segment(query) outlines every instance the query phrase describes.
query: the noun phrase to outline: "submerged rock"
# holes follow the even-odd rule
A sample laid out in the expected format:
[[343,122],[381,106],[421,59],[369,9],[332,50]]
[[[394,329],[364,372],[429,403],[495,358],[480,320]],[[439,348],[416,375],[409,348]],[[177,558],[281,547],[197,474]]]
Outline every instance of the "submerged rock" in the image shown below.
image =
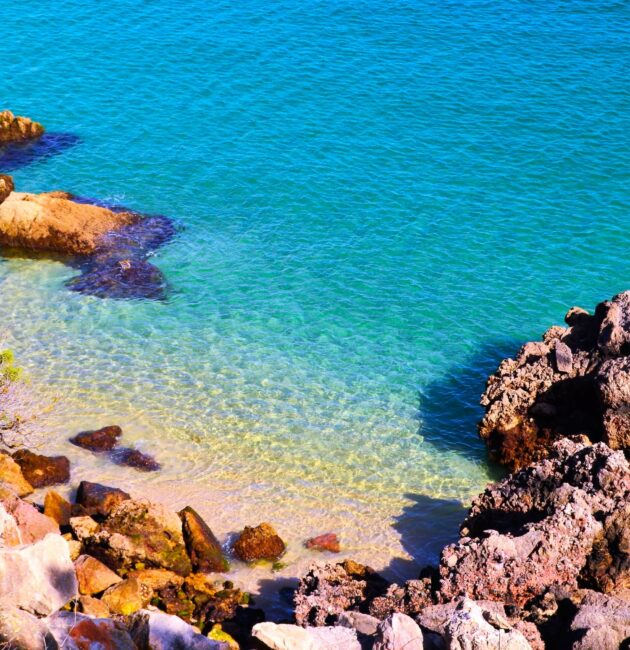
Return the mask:
[[136,449],[124,447],[115,449],[111,452],[110,457],[115,464],[134,468],[143,471],[158,471],[161,466],[153,457]]
[[209,527],[193,508],[188,506],[179,512],[182,523],[185,542],[194,570],[201,572],[224,572],[229,570],[229,564],[224,555],[220,544]]
[[239,559],[248,562],[259,560],[267,560],[272,561],[277,559],[285,552],[286,548],[284,541],[278,536],[274,528],[269,523],[262,523],[255,527],[246,527],[235,542],[233,546],[233,550]]
[[308,539],[305,543],[305,547],[309,549],[321,551],[326,551],[334,553],[340,553],[340,544],[336,534],[334,533],[327,533]]
[[70,463],[68,458],[64,456],[57,456],[51,457],[37,454],[25,449],[21,449],[13,454],[13,459],[19,464],[26,479],[33,487],[38,488],[58,484],[67,483],[70,478]]
[[2,203],[11,193],[14,189],[14,185],[12,177],[4,174],[0,174],[0,203]]
[[526,343],[514,359],[506,359],[489,379],[481,402],[487,411],[479,425],[479,433],[486,442],[493,458],[513,470],[544,458],[554,440],[567,436],[585,435],[593,442],[603,441],[615,449],[630,450],[630,292],[624,292],[597,306],[593,315],[580,308],[571,308],[565,318],[568,328],[553,326],[543,336],[543,341]]
[[81,432],[69,440],[71,443],[82,448],[95,452],[108,451],[114,448],[118,443],[118,439],[122,434],[122,429],[118,426],[114,425],[110,425],[97,430]]
[[26,117],[16,116],[9,110],[4,110],[0,112],[0,145],[5,143],[21,141],[39,137],[44,133],[44,128],[41,124]]

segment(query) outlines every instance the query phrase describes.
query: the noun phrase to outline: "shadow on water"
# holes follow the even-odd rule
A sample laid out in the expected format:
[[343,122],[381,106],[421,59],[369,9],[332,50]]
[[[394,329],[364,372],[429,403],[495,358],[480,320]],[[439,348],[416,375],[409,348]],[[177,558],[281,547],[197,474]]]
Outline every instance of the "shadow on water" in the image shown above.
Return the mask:
[[79,144],[81,140],[78,136],[70,133],[53,132],[45,133],[37,139],[18,143],[11,143],[0,147],[0,171],[4,173],[10,173],[37,162],[57,155]]
[[[495,371],[502,360],[515,354],[522,343],[514,340],[505,340],[483,345],[476,353],[462,362],[451,367],[447,374],[428,386],[420,392],[418,418],[421,423],[417,432],[425,441],[440,453],[455,453],[480,462],[488,461],[485,446],[477,435],[477,425],[483,415],[483,410],[479,403],[488,378]],[[491,464],[492,475],[499,477],[502,473],[498,466]]]

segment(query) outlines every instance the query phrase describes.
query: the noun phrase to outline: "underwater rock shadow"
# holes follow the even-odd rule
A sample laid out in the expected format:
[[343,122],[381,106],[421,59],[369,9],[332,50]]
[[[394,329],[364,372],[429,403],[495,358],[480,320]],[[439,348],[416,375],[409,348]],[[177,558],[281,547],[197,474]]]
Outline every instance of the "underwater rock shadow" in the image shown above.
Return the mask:
[[508,339],[482,345],[474,355],[451,367],[446,375],[419,392],[418,419],[420,423],[417,434],[439,452],[455,452],[470,460],[487,461],[490,465],[491,471],[498,479],[504,472],[499,466],[488,459],[485,445],[478,435],[477,426],[483,415],[483,409],[480,405],[480,398],[485,389],[488,377],[495,372],[502,360],[515,354],[523,343]]
[[0,172],[13,172],[36,162],[58,155],[82,142],[80,137],[71,133],[52,132],[44,134],[36,139],[10,143],[0,146]]
[[418,577],[421,569],[429,565],[436,565],[441,551],[446,545],[457,541],[459,529],[469,509],[461,501],[454,499],[444,499],[422,494],[408,493],[403,496],[412,501],[404,507],[403,512],[395,518],[394,528],[400,535],[400,543],[412,560],[405,560],[396,558],[381,573],[387,578],[400,582]]

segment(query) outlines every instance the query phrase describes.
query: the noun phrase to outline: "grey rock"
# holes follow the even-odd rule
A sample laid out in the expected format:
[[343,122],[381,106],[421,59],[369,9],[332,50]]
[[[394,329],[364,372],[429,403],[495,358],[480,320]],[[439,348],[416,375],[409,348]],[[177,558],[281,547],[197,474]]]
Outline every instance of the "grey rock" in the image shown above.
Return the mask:
[[616,650],[621,647],[621,643],[630,636],[630,604],[618,598],[590,591],[584,598],[573,620],[570,628],[577,640],[572,644],[572,650]]
[[356,632],[352,629],[344,627],[311,627],[303,628],[296,625],[280,624],[265,622],[255,625],[252,631],[252,636],[271,650],[329,650],[333,648],[337,650],[361,650],[361,646],[357,638]]
[[18,607],[32,613],[43,615],[48,615],[58,610],[77,595],[78,586],[73,563],[70,558],[68,545],[60,535],[49,534],[42,540],[28,546],[16,547],[0,549],[0,607]]
[[446,627],[446,638],[448,650],[531,650],[531,646],[525,637],[518,631],[513,629],[509,630],[497,629],[485,619],[482,609],[471,600],[463,598]]
[[347,611],[339,615],[338,625],[356,630],[360,634],[371,636],[376,634],[380,622],[377,618],[365,613],[354,611]]
[[423,650],[423,635],[417,623],[407,615],[399,613],[394,613],[382,622],[378,627],[377,637],[372,650]]
[[568,374],[572,372],[573,366],[573,355],[571,350],[568,345],[567,345],[561,341],[557,341],[555,348],[555,355],[556,367],[559,372]]
[[76,612],[62,611],[50,617],[47,622],[51,633],[56,641],[63,650],[94,650],[108,648],[116,648],[116,650],[138,650],[136,645],[122,623],[107,618],[93,618]]
[[58,645],[50,633],[46,624],[35,616],[17,608],[8,608],[0,610],[0,648],[7,648],[7,650],[58,650]]

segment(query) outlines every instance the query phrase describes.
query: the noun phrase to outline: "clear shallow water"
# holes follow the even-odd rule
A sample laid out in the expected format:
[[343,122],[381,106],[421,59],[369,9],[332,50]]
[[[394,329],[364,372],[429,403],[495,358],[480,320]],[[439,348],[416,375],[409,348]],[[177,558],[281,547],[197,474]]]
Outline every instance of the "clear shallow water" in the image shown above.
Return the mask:
[[[484,378],[501,357],[561,318],[571,304],[587,306],[628,287],[630,272],[627,235],[630,147],[629,6],[621,2],[334,2],[220,3],[156,1],[141,8],[131,2],[43,1],[22,9],[0,4],[2,104],[43,122],[50,131],[75,134],[81,141],[58,154],[12,170],[18,188],[29,192],[61,188],[177,219],[182,232],[153,259],[169,280],[173,292],[167,303],[114,302],[71,294],[62,285],[75,272],[59,262],[22,259],[0,260],[0,321],[38,389],[61,398],[42,426],[50,447],[66,452],[78,463],[74,478],[98,478],[178,505],[193,502],[223,538],[243,525],[269,518],[290,543],[288,577],[311,557],[299,545],[306,536],[338,530],[348,554],[404,578],[414,574],[455,532],[462,506],[493,476],[474,428]],[[109,422],[123,425],[126,439],[155,454],[165,469],[150,477],[117,468],[65,444],[67,435]],[[268,569],[256,569],[254,580],[268,580]]]

